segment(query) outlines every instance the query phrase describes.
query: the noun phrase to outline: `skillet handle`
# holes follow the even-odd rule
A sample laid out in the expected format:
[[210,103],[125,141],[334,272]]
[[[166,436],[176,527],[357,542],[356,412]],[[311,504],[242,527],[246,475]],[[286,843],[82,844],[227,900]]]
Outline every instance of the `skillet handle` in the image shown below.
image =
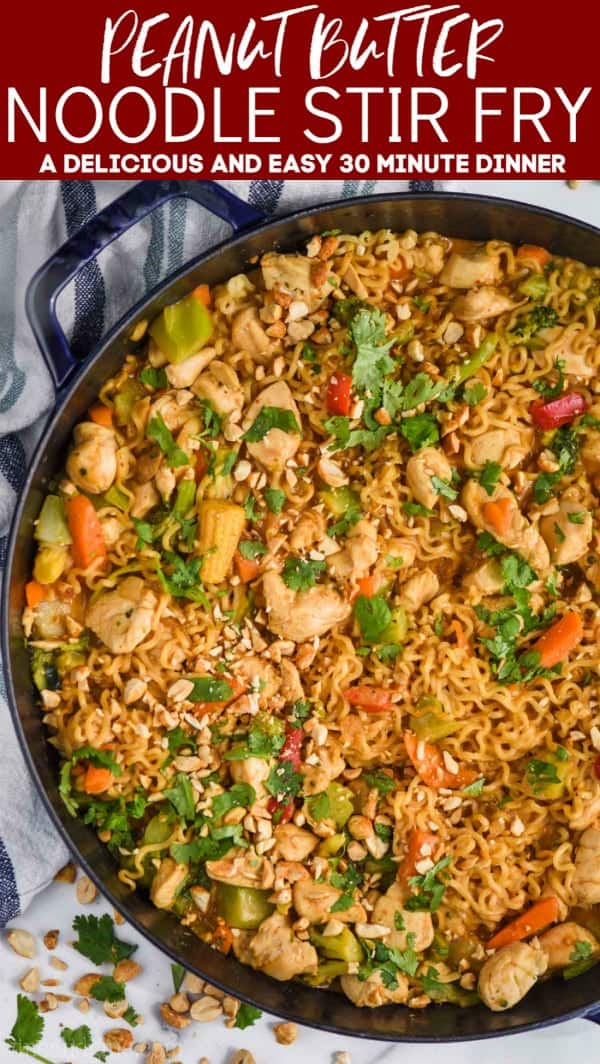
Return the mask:
[[72,279],[107,246],[154,210],[177,197],[190,198],[232,226],[234,233],[260,223],[266,216],[213,181],[148,180],[136,184],[97,214],[55,252],[37,271],[28,286],[25,302],[27,316],[39,347],[57,388],[61,387],[78,364],[57,317],[56,304],[59,294]]
[[600,1008],[595,1006],[594,1008],[585,1013],[582,1018],[590,1021],[600,1026]]

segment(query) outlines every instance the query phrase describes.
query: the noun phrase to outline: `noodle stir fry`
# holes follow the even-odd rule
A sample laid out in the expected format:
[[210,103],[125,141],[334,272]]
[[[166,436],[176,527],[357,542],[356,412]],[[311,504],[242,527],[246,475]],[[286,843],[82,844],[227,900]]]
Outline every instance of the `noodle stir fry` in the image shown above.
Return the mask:
[[117,861],[121,880],[176,916],[198,937],[272,977],[342,990],[356,1006],[486,1003],[493,1011],[511,1008],[543,977],[575,977],[600,959],[600,713],[598,707],[600,548],[596,518],[600,476],[599,330],[600,270],[555,257],[541,248],[386,231],[313,235],[303,254],[267,253],[249,270],[210,290],[205,284],[133,331],[130,353],[75,431],[63,476],[50,489],[36,525],[38,548],[23,622],[51,741],[61,754],[60,790],[68,811],[94,827]]

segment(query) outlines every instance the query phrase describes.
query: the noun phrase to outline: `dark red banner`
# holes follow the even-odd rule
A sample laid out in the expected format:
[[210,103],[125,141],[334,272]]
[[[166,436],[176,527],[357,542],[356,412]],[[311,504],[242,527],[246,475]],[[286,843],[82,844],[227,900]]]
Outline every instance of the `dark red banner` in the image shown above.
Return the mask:
[[12,9],[12,46],[4,48],[1,75],[5,178],[182,176],[189,177],[349,177],[385,178],[428,177],[600,177],[598,130],[600,84],[595,26],[582,9],[500,0],[476,0],[472,3],[374,3],[353,10],[339,0],[301,4],[212,5],[208,16],[201,5],[145,3],[143,11],[112,2],[99,7],[60,0],[34,9]]

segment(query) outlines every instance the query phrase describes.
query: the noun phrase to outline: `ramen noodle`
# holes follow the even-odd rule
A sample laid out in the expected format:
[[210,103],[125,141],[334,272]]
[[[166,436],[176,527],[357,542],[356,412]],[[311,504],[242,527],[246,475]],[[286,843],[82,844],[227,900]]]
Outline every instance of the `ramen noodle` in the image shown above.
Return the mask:
[[60,790],[69,811],[94,827],[115,858],[123,884],[143,891],[206,942],[275,978],[342,990],[356,1006],[478,1003],[499,1011],[515,1005],[539,979],[580,975],[600,957],[600,717],[598,706],[600,407],[598,392],[600,271],[533,247],[386,231],[314,234],[300,254],[268,252],[247,271],[211,288],[203,285],[134,330],[124,363],[75,431],[63,474],[51,485],[36,526],[37,551],[23,622],[51,742],[61,755]]

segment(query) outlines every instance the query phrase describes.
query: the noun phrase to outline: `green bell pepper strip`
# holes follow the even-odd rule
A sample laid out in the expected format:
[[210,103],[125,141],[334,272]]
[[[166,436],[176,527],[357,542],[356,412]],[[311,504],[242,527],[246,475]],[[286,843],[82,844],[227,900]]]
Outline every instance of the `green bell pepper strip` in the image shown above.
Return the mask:
[[191,479],[180,480],[177,490],[175,503],[173,507],[173,515],[176,517],[184,517],[194,504],[196,493],[196,485],[195,480]]
[[329,799],[329,812],[328,816],[333,819],[337,828],[342,829],[346,823],[354,812],[354,804],[352,791],[338,783],[334,782],[327,787],[326,793]]
[[48,495],[44,501],[35,528],[34,536],[40,542],[50,546],[68,546],[72,541],[68,528],[65,511],[62,499],[55,495]]
[[116,485],[112,485],[104,494],[104,499],[107,505],[113,506],[122,511],[126,511],[129,504],[129,496]]
[[231,927],[243,930],[250,930],[258,928],[261,923],[273,913],[275,906],[268,901],[271,891],[232,885],[218,882],[216,886],[215,902],[218,915]]
[[206,344],[213,334],[213,320],[210,312],[193,292],[181,300],[166,306],[152,323],[149,330],[150,334],[160,350],[172,364],[180,363],[198,351]]
[[343,961],[329,960],[318,965],[316,971],[312,974],[303,977],[303,981],[309,985],[316,987],[326,985],[330,983],[335,979],[347,973],[348,969],[348,963]]
[[428,711],[417,715],[411,715],[409,719],[409,727],[416,735],[418,739],[434,743],[452,734],[458,730],[460,724],[442,712]]
[[114,397],[114,404],[115,420],[118,426],[125,426],[130,420],[132,409],[136,402],[147,395],[147,393],[142,383],[138,380],[134,378],[127,378],[120,387],[119,391]]
[[325,839],[319,844],[318,853],[320,856],[329,857],[337,855],[345,846],[347,840],[345,833],[337,833]]
[[310,941],[317,949],[322,956],[328,959],[344,961],[350,963],[356,962],[361,963],[364,959],[363,949],[355,935],[345,926],[341,933],[334,935],[324,935],[312,928],[310,932]]
[[492,357],[497,347],[499,340],[498,334],[490,333],[472,355],[461,364],[458,368],[458,373],[455,379],[457,383],[462,383],[476,374]]
[[391,609],[391,620],[381,635],[380,640],[383,643],[395,643],[402,644],[406,640],[408,633],[408,617],[405,609],[401,606],[397,606]]
[[338,518],[344,516],[350,507],[354,507],[359,505],[360,501],[359,495],[351,488],[346,485],[336,488],[332,488],[324,489],[319,492],[319,496],[331,514]]

